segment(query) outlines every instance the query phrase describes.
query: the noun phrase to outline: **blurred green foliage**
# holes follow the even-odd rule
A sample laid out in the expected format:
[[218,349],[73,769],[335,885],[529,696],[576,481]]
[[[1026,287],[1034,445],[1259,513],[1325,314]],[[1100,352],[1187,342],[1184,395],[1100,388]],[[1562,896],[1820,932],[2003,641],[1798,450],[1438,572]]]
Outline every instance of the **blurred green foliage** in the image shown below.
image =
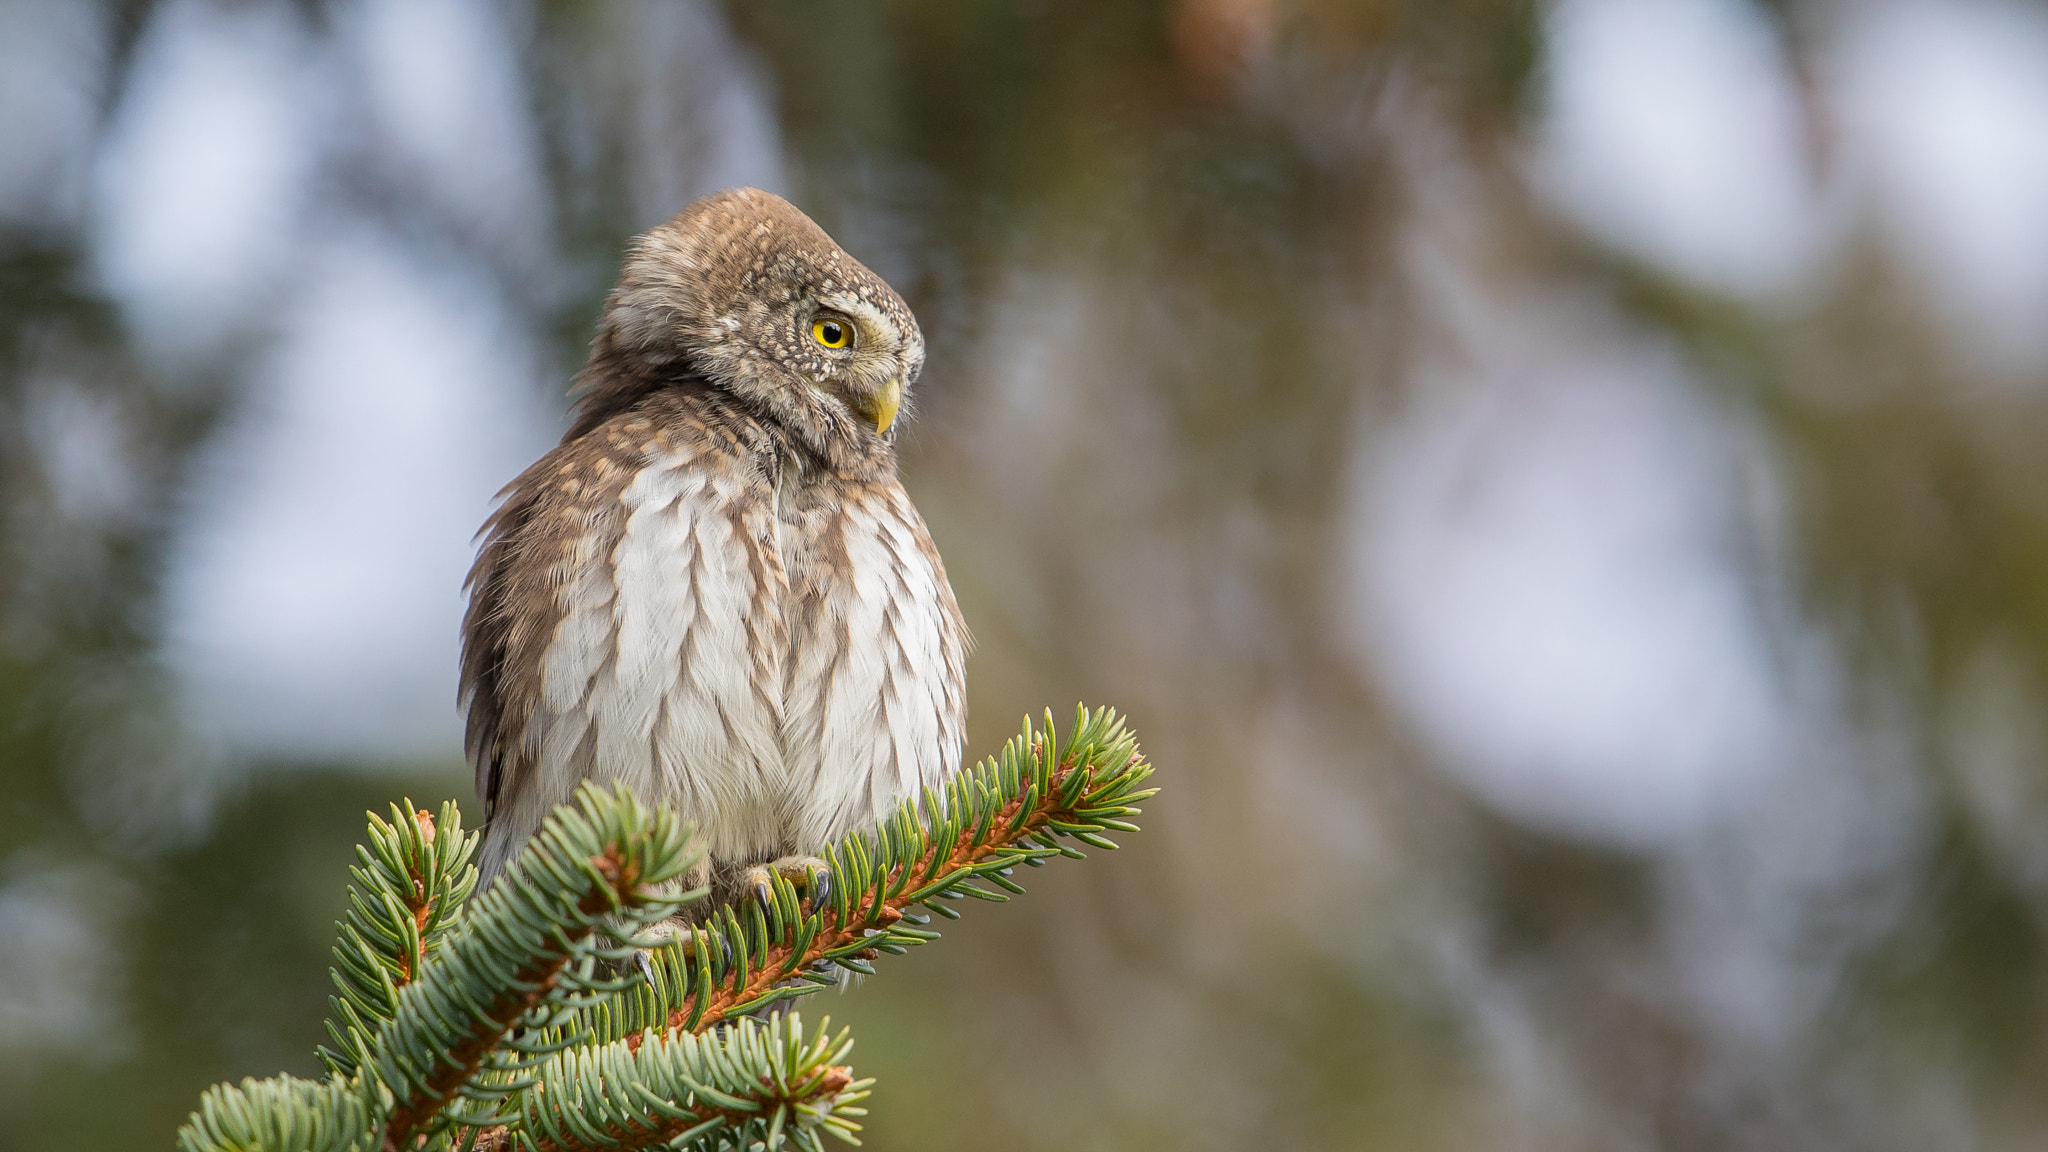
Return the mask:
[[[871,1143],[884,1148],[1384,1147],[2030,1148],[2044,1129],[2048,801],[2041,719],[2048,664],[2048,397],[2040,371],[1985,366],[1873,224],[1858,223],[1816,280],[1785,299],[1732,299],[1688,285],[1560,226],[1529,191],[1523,166],[1543,67],[1540,6],[1505,0],[1187,0],[1183,2],[763,0],[715,11],[769,95],[793,198],[912,301],[932,347],[905,464],[981,643],[972,671],[976,748],[1045,698],[1118,698],[1176,777],[1139,843],[1087,870],[1052,871],[1012,916],[972,918],[829,1010],[862,1038],[853,1059],[878,1080]],[[1784,1046],[1750,1042],[1684,991],[1689,946],[1668,928],[1687,879],[1668,859],[1520,826],[1450,785],[1343,642],[1332,590],[1359,431],[1392,419],[1423,347],[1447,326],[1415,255],[1430,212],[1461,222],[1477,281],[1586,299],[1672,346],[1767,439],[1775,480],[1792,605],[1840,657],[1840,748],[1867,790],[1901,786],[1923,818],[1892,873],[1801,908],[1787,932],[1813,1014]],[[314,1074],[327,952],[361,812],[400,794],[471,799],[463,767],[242,764],[191,743],[157,652],[161,563],[181,481],[242,379],[231,366],[142,363],[94,282],[81,229],[19,228],[0,239],[0,886],[62,893],[93,929],[76,962],[107,1011],[83,1038],[0,1054],[0,1147],[146,1147],[165,1142],[205,1084],[250,1074]],[[633,4],[556,0],[531,11],[522,67],[553,188],[562,285],[533,292],[531,316],[573,365],[635,218],[631,146],[589,91],[632,37]],[[112,513],[68,505],[38,429],[53,380],[118,422],[131,499]],[[110,4],[109,108],[161,3]],[[1804,74],[1831,6],[1791,0],[1765,9]],[[347,7],[300,4],[316,29]]]

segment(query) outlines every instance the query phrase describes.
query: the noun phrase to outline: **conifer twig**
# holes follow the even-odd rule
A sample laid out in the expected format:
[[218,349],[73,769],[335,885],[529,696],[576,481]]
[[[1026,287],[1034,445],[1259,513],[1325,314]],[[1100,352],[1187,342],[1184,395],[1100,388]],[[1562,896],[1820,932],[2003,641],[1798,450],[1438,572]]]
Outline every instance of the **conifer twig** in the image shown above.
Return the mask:
[[[511,1124],[478,1132],[472,1146],[479,1152],[577,1152],[594,1147],[628,1150],[665,1146],[775,1147],[785,1137],[814,1152],[821,1152],[820,1133],[852,1141],[871,1080],[858,1080],[842,1061],[853,1043],[845,1030],[829,1037],[829,1019],[812,1040],[805,1041],[802,1020],[792,1014],[763,1022],[744,1018],[717,1036],[649,1032],[632,1040],[565,1051],[538,1070],[536,1089],[522,1095],[520,1114]],[[647,1089],[662,1084],[683,1084],[688,1094],[671,1101]]]
[[349,1077],[361,1063],[364,1048],[396,1011],[400,989],[414,982],[457,924],[478,877],[471,863],[478,837],[462,830],[460,809],[451,801],[444,803],[438,820],[425,809],[416,809],[408,797],[403,806],[393,805],[389,824],[370,812],[368,843],[357,847],[358,864],[351,868],[350,904],[337,930],[332,977],[339,994],[329,998],[333,1014],[325,1026],[334,1046],[319,1048],[318,1055],[331,1073]]
[[648,924],[672,912],[680,900],[660,887],[687,869],[696,858],[689,838],[671,811],[646,809],[623,787],[607,793],[587,783],[578,791],[576,808],[559,808],[495,886],[471,907],[468,928],[428,964],[420,980],[401,989],[397,1011],[375,1037],[373,1072],[389,1094],[383,1113],[385,1150],[400,1152],[460,1095],[487,1100],[524,1087],[520,1081],[495,1082],[488,1073],[517,1069],[519,1054],[538,1051],[533,1045],[508,1038],[515,1027],[536,1030],[555,1024],[559,1014],[547,1011],[592,985],[587,974],[567,971],[574,960],[590,966],[590,937],[607,917]]
[[[603,1007],[610,1019],[587,1021],[595,1032],[633,1042],[643,1028],[697,1033],[777,1001],[807,994],[834,982],[831,966],[867,973],[879,952],[899,953],[938,937],[916,905],[950,919],[960,914],[941,901],[963,898],[1001,901],[1025,890],[1010,878],[1015,865],[1037,866],[1053,856],[1083,856],[1062,838],[1113,850],[1107,831],[1134,831],[1135,804],[1157,791],[1138,787],[1152,771],[1120,717],[1109,709],[1078,711],[1072,738],[1062,747],[1048,712],[1039,731],[1028,721],[999,754],[948,780],[942,794],[926,791],[922,804],[907,802],[875,832],[851,835],[826,849],[831,894],[821,907],[800,902],[790,881],[778,876],[768,905],[746,900],[656,953],[652,988]],[[979,879],[1006,891],[979,887]]]
[[870,1083],[847,1067],[848,1034],[807,1036],[794,1013],[751,1019],[760,1008],[833,984],[832,967],[871,973],[870,960],[936,939],[919,909],[957,919],[949,900],[1008,900],[1014,868],[1083,854],[1069,842],[1114,849],[1107,832],[1129,831],[1151,769],[1114,712],[1082,710],[1064,746],[1050,723],[1025,728],[996,755],[900,808],[878,828],[845,837],[824,850],[830,880],[805,903],[787,878],[774,876],[767,899],[721,908],[684,938],[654,950],[649,975],[604,979],[598,962],[631,956],[639,932],[704,894],[670,889],[700,855],[674,812],[650,809],[624,788],[579,787],[572,805],[558,808],[490,891],[472,899],[477,833],[464,831],[452,803],[436,819],[406,803],[389,824],[373,815],[335,952],[337,992],[325,1081],[278,1077],[210,1087],[177,1137],[181,1152],[579,1152],[664,1146],[687,1151],[821,1149],[824,1136],[855,1143]]

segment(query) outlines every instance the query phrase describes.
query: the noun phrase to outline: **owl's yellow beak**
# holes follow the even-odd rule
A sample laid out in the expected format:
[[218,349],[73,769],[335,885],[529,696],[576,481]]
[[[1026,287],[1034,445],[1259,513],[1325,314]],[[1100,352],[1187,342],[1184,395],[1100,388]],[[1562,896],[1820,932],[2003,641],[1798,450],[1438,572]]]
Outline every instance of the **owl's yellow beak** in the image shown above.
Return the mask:
[[899,409],[902,391],[901,381],[891,380],[871,396],[864,398],[859,409],[862,414],[874,423],[877,433],[885,433],[893,423]]

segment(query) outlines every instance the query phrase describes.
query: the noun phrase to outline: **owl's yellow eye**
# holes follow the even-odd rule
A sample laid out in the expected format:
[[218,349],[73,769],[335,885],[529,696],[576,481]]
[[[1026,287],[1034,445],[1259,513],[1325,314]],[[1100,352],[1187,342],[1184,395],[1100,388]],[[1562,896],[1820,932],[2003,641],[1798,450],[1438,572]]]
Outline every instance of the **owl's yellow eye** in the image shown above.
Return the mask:
[[822,317],[814,321],[812,331],[814,339],[820,344],[830,349],[844,349],[852,343],[852,330],[850,325],[838,319]]

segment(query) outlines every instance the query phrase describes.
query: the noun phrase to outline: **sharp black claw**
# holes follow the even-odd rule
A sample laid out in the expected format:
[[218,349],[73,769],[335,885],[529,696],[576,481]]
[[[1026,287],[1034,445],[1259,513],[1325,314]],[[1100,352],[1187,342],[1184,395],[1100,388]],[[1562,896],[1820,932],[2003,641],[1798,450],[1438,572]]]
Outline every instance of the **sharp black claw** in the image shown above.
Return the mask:
[[774,899],[774,880],[778,875],[790,882],[808,901],[811,908],[820,908],[830,897],[832,887],[830,867],[823,860],[806,856],[792,856],[748,869],[743,875],[742,885],[765,908],[772,906]]
[[807,887],[812,909],[822,908],[830,899],[832,887],[832,875],[829,869],[814,867],[807,870]]

